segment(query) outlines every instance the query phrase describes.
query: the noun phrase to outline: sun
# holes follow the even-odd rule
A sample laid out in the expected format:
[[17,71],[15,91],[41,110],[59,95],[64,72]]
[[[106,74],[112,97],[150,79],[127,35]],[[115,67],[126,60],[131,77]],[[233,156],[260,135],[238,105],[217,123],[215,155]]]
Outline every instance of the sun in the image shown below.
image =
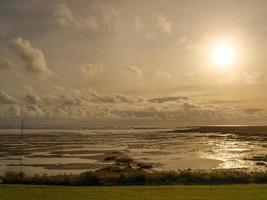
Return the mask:
[[224,44],[219,44],[213,49],[212,54],[213,60],[216,65],[222,67],[230,66],[234,61],[236,56],[235,53],[235,49],[230,45],[226,43],[222,43]]

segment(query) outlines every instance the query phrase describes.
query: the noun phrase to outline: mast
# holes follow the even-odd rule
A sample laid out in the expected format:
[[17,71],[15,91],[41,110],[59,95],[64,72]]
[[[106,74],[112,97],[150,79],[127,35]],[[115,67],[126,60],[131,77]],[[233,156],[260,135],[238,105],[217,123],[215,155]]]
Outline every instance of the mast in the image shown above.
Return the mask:
[[23,152],[23,149],[22,151],[23,147],[23,140],[24,126],[24,120],[22,117],[21,124],[21,133],[20,137],[21,143],[21,149],[20,153],[21,151],[20,156],[20,177],[22,174],[22,158],[23,154],[22,156]]
[[22,181],[22,165],[23,149],[23,144],[24,128],[24,118],[23,114],[22,105],[20,105],[21,117],[21,125],[20,140],[20,161],[19,165],[20,169],[19,168],[20,181]]

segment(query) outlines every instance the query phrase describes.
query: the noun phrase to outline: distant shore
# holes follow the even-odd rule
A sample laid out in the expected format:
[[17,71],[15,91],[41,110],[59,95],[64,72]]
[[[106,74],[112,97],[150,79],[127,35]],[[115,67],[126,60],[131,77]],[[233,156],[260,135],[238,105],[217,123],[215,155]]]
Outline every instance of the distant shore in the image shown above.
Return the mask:
[[255,135],[267,136],[267,126],[200,126],[196,127],[190,127],[183,129],[176,129],[171,131],[171,132],[182,133],[199,132],[197,133],[216,133],[229,134],[248,135]]
[[[119,126],[79,126],[51,125],[39,126],[30,125],[27,125],[23,127],[25,128],[23,129],[32,129],[65,130],[119,130],[161,130],[159,129],[166,130],[170,130],[171,132],[184,133],[194,132],[205,133],[211,132],[216,133],[223,133],[244,134],[248,134],[252,135],[257,134],[267,135],[267,125],[209,125],[187,126],[170,127],[150,126],[131,126],[127,127]],[[19,126],[0,126],[0,130],[3,129],[21,129],[21,127]]]

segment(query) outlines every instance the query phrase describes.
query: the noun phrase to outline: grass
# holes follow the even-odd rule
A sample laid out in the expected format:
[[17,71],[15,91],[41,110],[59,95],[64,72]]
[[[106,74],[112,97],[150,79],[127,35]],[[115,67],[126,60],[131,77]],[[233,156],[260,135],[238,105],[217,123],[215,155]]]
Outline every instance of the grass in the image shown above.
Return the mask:
[[0,200],[67,200],[129,200],[177,200],[232,200],[265,200],[267,195],[267,185],[235,185],[207,186],[134,186],[102,187],[80,187],[46,186],[15,185],[14,185],[0,185]]

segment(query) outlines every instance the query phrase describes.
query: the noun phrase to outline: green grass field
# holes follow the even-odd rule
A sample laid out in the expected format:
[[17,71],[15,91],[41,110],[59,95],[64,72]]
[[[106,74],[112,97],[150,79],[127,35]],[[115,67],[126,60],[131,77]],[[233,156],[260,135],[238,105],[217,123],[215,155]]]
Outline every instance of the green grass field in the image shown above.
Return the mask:
[[118,187],[67,187],[45,186],[35,186],[13,185],[0,185],[0,199],[3,200],[177,200],[249,200],[267,200],[267,185],[234,185],[212,186],[140,186]]

